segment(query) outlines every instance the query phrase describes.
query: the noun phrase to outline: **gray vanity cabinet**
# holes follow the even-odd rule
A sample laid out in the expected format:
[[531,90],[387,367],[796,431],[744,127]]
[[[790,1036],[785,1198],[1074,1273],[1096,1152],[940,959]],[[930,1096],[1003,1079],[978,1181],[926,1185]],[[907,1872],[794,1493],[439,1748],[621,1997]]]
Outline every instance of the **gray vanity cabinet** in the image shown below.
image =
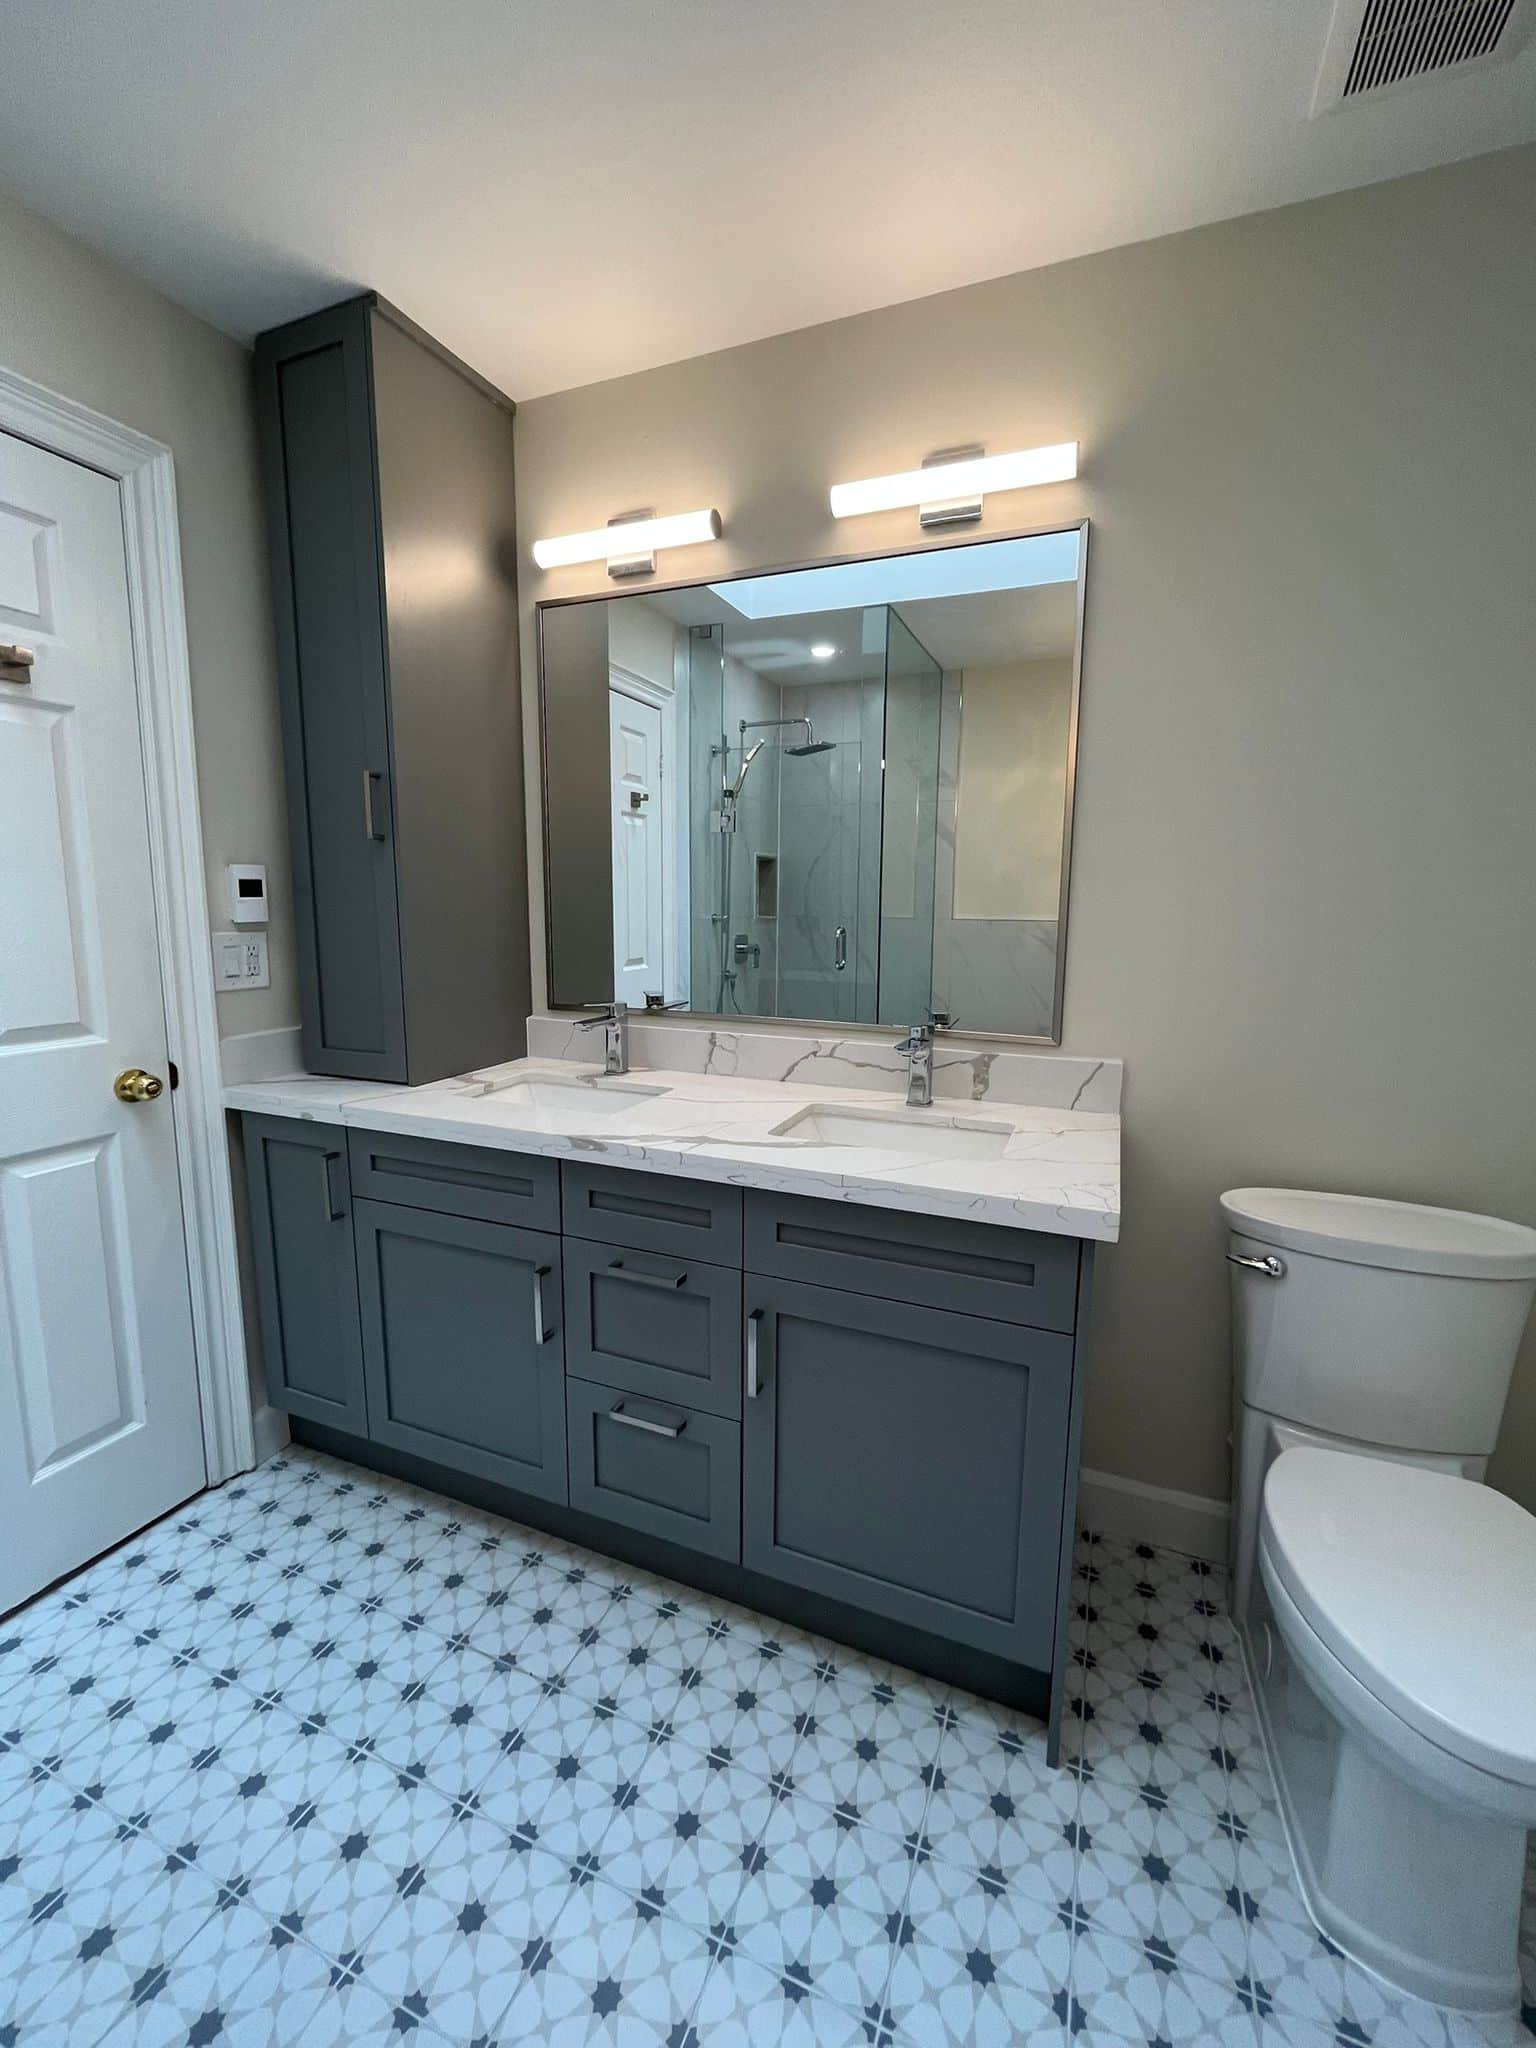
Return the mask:
[[511,1150],[248,1115],[245,1124],[262,1327],[273,1400],[294,1412],[302,1439],[479,1500],[510,1514],[1051,1718],[1047,1752],[1055,1757],[1067,1668],[1066,1605],[1083,1390],[1081,1354],[1092,1253],[1073,1239],[525,1154]]
[[743,1410],[743,1563],[749,1568],[901,1623],[1040,1669],[1051,1668],[1073,1355],[1070,1336],[752,1273],[746,1279],[747,1395]]
[[563,1502],[567,1496],[560,1241],[556,1235],[364,1198],[355,1203],[355,1231],[370,1435],[374,1440],[503,1484],[531,1496]]
[[276,1407],[317,1422],[364,1434],[368,1432],[345,1135],[337,1128],[280,1117],[248,1115],[243,1118],[244,1159],[259,1320],[262,1329],[269,1401]]
[[257,337],[256,396],[272,572],[305,1064],[313,1072],[418,1084],[519,1054],[530,1008],[510,402],[371,293]]

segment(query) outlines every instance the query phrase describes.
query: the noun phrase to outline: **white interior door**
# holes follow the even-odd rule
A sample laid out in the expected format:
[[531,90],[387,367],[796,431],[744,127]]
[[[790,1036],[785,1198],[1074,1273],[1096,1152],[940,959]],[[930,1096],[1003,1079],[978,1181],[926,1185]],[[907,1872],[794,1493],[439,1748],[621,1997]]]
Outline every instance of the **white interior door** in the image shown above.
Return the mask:
[[647,991],[665,991],[665,908],[663,875],[662,716],[660,708],[614,689],[610,691],[610,756],[613,812],[612,831],[614,957],[614,998],[640,1009]]
[[[126,1536],[202,1487],[205,1469],[173,1122],[118,485],[97,473],[0,432],[0,641],[32,651],[31,668],[0,662],[0,1613]],[[129,1104],[114,1095],[115,1076],[139,1067],[168,1085],[158,1099]]]

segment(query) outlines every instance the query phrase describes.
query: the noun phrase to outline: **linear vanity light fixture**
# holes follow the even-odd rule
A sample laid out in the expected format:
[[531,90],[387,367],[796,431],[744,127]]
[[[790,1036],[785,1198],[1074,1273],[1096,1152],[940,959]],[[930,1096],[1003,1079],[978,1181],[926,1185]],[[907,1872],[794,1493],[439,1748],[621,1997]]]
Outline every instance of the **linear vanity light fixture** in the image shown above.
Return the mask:
[[655,551],[718,540],[723,532],[719,512],[708,508],[655,518],[648,510],[618,515],[600,529],[536,540],[531,548],[536,565],[543,570],[606,559],[610,577],[649,574],[655,569]]
[[975,522],[982,516],[984,494],[1070,480],[1078,474],[1078,445],[1076,441],[988,456],[980,446],[948,449],[928,456],[920,469],[833,485],[829,494],[832,515],[842,518],[911,506],[920,507],[920,525],[925,528]]

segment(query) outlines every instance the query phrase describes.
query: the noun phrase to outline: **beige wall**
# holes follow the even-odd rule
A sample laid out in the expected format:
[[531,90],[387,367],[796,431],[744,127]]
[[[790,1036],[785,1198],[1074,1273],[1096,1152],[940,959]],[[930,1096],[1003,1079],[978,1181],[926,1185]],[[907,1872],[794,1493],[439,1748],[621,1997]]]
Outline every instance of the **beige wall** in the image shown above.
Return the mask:
[[957,783],[953,911],[956,918],[1049,920],[1058,916],[1065,778],[1073,670],[1071,656],[964,670]]
[[[1216,1195],[1227,1184],[1278,1182],[1364,1190],[1496,1211],[1536,1224],[1536,809],[1530,783],[1536,748],[1536,378],[1536,149],[1527,149],[933,298],[526,404],[518,418],[519,526],[527,538],[587,527],[632,504],[720,506],[724,541],[664,560],[664,575],[716,574],[917,541],[915,516],[830,521],[828,483],[910,466],[929,449],[978,439],[995,449],[1081,437],[1081,480],[989,504],[988,527],[1092,519],[1064,1046],[1127,1060],[1124,1239],[1101,1258],[1087,1453],[1091,1465],[1212,1496],[1227,1492],[1227,1316]],[[1536,1506],[1536,1344],[1529,1336],[1494,1476]],[[524,561],[527,669],[535,598],[605,586],[585,569],[542,576]]]
[[298,1013],[265,546],[258,498],[249,352],[52,226],[0,196],[0,364],[169,445],[175,458],[200,788],[211,915],[223,924],[223,864],[229,860],[266,861],[272,900],[270,989],[219,996],[220,1030],[225,1035],[296,1025]]

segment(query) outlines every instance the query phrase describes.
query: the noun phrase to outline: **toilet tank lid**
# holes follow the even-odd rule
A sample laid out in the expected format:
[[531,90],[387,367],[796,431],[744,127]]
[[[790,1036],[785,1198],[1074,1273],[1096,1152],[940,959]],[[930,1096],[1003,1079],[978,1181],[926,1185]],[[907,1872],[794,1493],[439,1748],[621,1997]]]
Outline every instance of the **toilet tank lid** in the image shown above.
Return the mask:
[[1392,1461],[1309,1447],[1288,1448],[1269,1468],[1264,1488],[1261,1544],[1282,1583],[1312,1629],[1364,1686],[1418,1731],[1460,1757],[1518,1783],[1536,1785],[1536,1520],[1511,1499],[1478,1482]]
[[1260,1242],[1348,1262],[1432,1275],[1507,1280],[1536,1279],[1536,1230],[1491,1216],[1364,1196],[1277,1188],[1240,1188],[1221,1195],[1221,1210],[1229,1228]]

